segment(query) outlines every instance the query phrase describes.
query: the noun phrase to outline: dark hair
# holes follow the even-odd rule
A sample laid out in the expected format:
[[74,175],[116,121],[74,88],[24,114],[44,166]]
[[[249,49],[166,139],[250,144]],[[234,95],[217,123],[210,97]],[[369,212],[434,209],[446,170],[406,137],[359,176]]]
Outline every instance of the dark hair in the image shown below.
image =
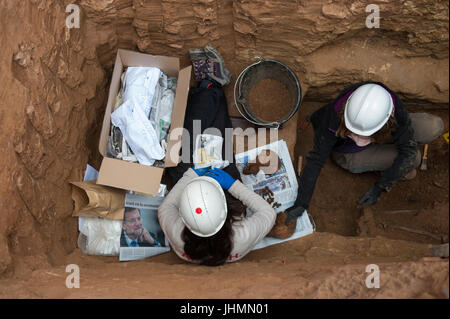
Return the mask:
[[[393,133],[397,128],[397,122],[393,114],[389,118],[389,119],[383,127],[377,131],[369,137],[373,138],[375,143],[382,143],[386,141]],[[339,114],[339,119],[340,121],[338,129],[336,132],[336,136],[344,139],[352,132],[346,127],[345,123],[344,112],[345,108],[342,108]]]
[[245,206],[226,192],[225,193],[227,204],[227,217],[225,222],[221,229],[215,235],[208,237],[201,237],[194,234],[185,226],[181,236],[184,242],[184,250],[191,260],[200,261],[200,264],[208,266],[218,266],[224,264],[233,249],[233,244],[232,240],[233,234],[232,226],[233,222],[241,219],[245,214]]
[[130,207],[125,207],[124,213],[127,213],[135,210],[139,210],[138,211],[140,215],[140,210],[138,208]]

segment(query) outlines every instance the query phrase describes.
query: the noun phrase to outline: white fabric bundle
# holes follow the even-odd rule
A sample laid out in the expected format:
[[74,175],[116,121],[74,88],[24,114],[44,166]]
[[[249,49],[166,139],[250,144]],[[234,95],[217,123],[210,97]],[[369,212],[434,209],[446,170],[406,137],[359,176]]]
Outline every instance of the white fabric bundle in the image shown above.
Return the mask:
[[145,115],[140,107],[132,100],[127,100],[115,111],[111,115],[111,120],[114,126],[119,127],[124,137],[140,164],[147,165],[152,165],[155,160],[160,160],[165,157],[165,153],[160,144],[155,130],[148,119]]
[[161,70],[155,67],[128,67],[127,72],[124,97],[124,101],[131,100],[142,109],[147,119],[149,117],[156,90],[157,84],[162,74]]
[[84,217],[80,230],[80,234],[78,244],[79,248],[85,253],[91,255],[96,255],[115,256],[119,255],[120,247],[120,239],[122,227],[122,220],[112,220],[95,217]]

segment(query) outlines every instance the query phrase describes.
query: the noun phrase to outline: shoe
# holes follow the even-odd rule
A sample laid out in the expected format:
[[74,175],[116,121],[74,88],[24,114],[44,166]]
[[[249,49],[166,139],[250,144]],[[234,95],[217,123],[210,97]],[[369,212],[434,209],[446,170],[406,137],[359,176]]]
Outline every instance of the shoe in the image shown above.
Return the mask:
[[231,81],[231,75],[229,71],[225,68],[225,64],[223,59],[219,53],[219,52],[215,50],[212,46],[208,45],[203,49],[209,61],[209,66],[208,64],[209,69],[208,76],[219,83],[223,86],[229,84]]
[[197,82],[201,82],[203,80],[208,78],[208,74],[210,69],[211,69],[209,60],[205,53],[205,49],[199,49],[195,48],[197,49],[190,49],[189,52],[190,58],[193,65],[194,73]]
[[415,169],[414,169],[411,171],[402,178],[402,180],[411,180],[415,178],[417,174],[417,170]]

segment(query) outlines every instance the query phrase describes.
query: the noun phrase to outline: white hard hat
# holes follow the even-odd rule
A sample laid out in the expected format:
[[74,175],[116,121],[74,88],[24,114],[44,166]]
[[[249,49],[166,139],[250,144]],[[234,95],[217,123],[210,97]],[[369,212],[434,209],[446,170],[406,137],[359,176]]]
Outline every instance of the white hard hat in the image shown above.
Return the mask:
[[179,209],[182,220],[191,232],[200,237],[210,237],[217,233],[222,227],[225,222],[227,215],[227,208],[225,195],[221,186],[217,181],[210,177],[202,176],[193,179],[187,184],[181,195]]
[[389,92],[381,86],[377,84],[366,84],[359,87],[351,94],[346,103],[344,115],[346,127],[354,133],[364,136],[369,136],[381,129],[388,120],[392,112],[394,106],[392,98]]

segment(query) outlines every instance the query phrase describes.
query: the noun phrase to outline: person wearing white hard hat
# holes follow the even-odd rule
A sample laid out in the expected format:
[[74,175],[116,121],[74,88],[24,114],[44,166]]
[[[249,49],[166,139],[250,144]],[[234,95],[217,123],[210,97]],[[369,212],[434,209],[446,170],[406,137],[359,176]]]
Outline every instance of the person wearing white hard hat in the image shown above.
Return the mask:
[[314,147],[306,156],[307,163],[302,172],[296,201],[293,207],[287,210],[288,216],[286,224],[302,215],[307,208],[312,197],[317,179],[324,164],[330,156],[341,167],[353,173],[359,173],[371,171],[380,171],[384,174],[373,186],[363,194],[358,203],[363,208],[376,204],[383,192],[389,192],[396,182],[402,179],[410,179],[414,177],[421,160],[421,155],[418,149],[418,144],[428,144],[443,133],[444,124],[441,118],[425,113],[415,113],[409,114],[405,106],[396,94],[383,84],[378,82],[362,82],[347,87],[334,100],[313,113],[308,120],[312,123],[314,130]]
[[[272,206],[260,196],[241,183],[239,173],[232,158],[226,158],[225,150],[227,146],[232,149],[233,138],[225,138],[222,147],[222,158],[227,160],[231,163],[223,169],[194,169],[192,154],[195,138],[193,126],[194,121],[199,121],[202,129],[216,128],[224,138],[226,128],[232,128],[222,84],[202,72],[196,72],[196,77],[200,81],[198,87],[190,89],[187,104],[184,127],[189,133],[189,143],[182,144],[181,154],[189,153],[190,163],[181,162],[175,167],[168,168],[167,171],[173,186],[168,194],[158,209],[158,217],[160,225],[174,252],[185,261],[210,266],[216,266],[242,259],[246,255],[268,234],[275,224],[276,214]],[[223,60],[218,57],[216,62],[224,69]],[[252,212],[251,216],[246,216],[246,209]],[[203,56],[202,50],[196,52]],[[196,54],[193,60],[198,59]]]
[[[159,222],[174,252],[181,258],[187,261],[209,266],[217,266],[227,262],[233,262],[241,259],[246,255],[268,234],[275,224],[276,214],[273,208],[261,197],[224,171],[220,169],[210,169],[201,177],[202,171],[189,168],[165,198],[158,211]],[[237,199],[254,214],[246,217],[245,210],[233,205],[230,197]]]

